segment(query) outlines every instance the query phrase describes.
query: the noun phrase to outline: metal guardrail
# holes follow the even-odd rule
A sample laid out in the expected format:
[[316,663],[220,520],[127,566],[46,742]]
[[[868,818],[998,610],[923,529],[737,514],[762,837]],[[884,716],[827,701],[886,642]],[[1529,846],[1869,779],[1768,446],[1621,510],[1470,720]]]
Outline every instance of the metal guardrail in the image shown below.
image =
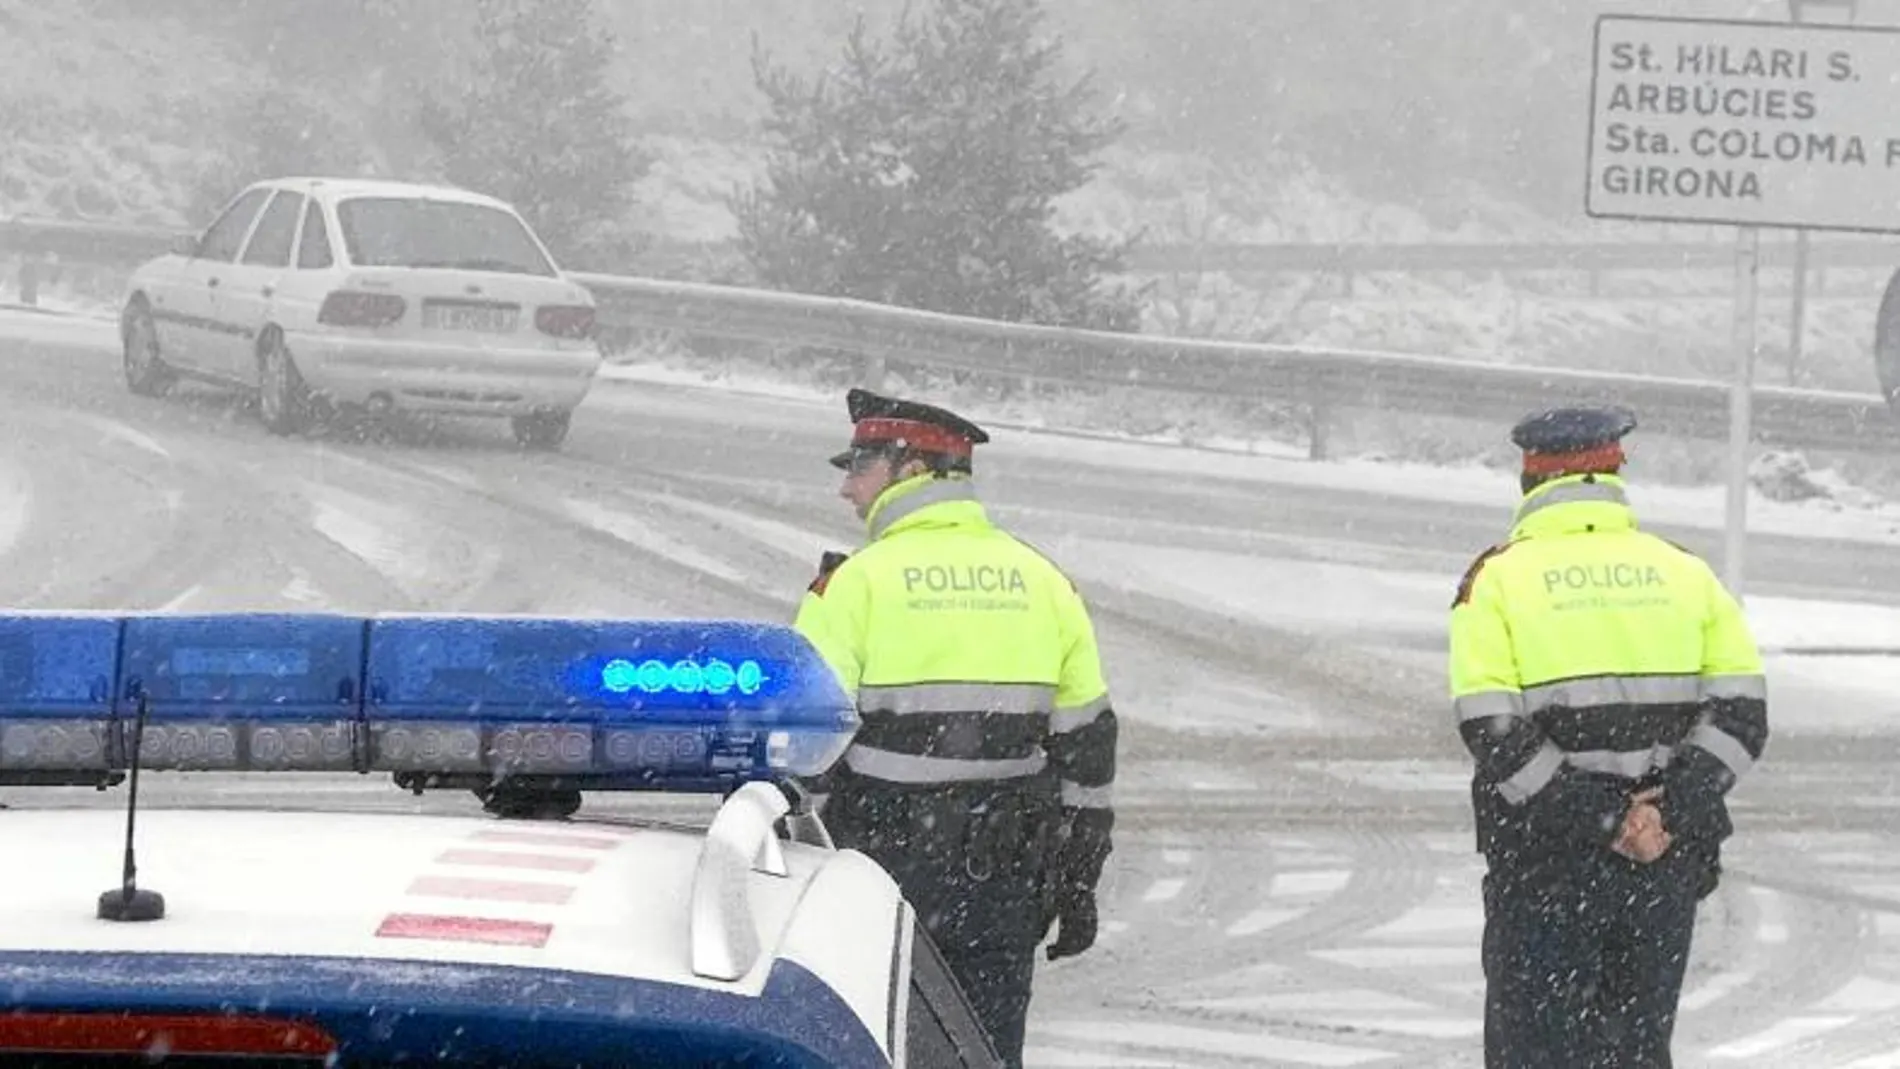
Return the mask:
[[[1618,400],[1637,408],[1647,429],[1693,438],[1722,439],[1727,433],[1729,387],[1714,382],[1472,362],[1427,356],[1336,348],[1209,341],[1003,323],[903,309],[860,301],[689,283],[579,273],[575,277],[595,293],[603,323],[701,336],[829,348],[873,358],[1052,382],[1142,388],[1303,403],[1319,408],[1362,408],[1508,422],[1543,404]],[[1763,443],[1798,447],[1900,452],[1900,422],[1878,396],[1758,386],[1753,431]]]
[[132,263],[166,253],[175,239],[189,233],[175,228],[20,218],[0,220],[0,250],[23,254],[53,255],[63,259],[100,263]]
[[171,228],[16,218],[0,221],[0,255],[12,254],[18,256],[18,288],[21,304],[36,305],[47,258],[85,263],[132,264],[166,253],[182,232]]
[[[1156,246],[1137,249],[1130,262],[1143,271],[1321,272],[1346,273],[1459,271],[1488,272],[1653,270],[1731,270],[1737,254],[1733,243],[1646,243],[1469,244],[1451,243],[1377,245],[1365,244],[1225,244]],[[1808,252],[1808,268],[1900,268],[1900,244],[1889,241],[1811,242]],[[1762,242],[1760,264],[1765,267],[1792,267],[1797,259],[1793,242]]]
[[[596,294],[603,325],[838,350],[875,362],[887,360],[1050,382],[1158,389],[1306,404],[1318,413],[1345,407],[1506,422],[1541,404],[1613,400],[1633,405],[1654,432],[1716,440],[1727,434],[1729,386],[1713,382],[1472,362],[1412,354],[1170,338],[1003,323],[835,298],[589,273],[574,274]],[[1900,421],[1877,396],[1758,386],[1753,431],[1760,442],[1788,447],[1900,452]],[[167,249],[177,232],[160,229],[12,221],[0,225],[0,250],[48,252],[78,260],[131,261]]]

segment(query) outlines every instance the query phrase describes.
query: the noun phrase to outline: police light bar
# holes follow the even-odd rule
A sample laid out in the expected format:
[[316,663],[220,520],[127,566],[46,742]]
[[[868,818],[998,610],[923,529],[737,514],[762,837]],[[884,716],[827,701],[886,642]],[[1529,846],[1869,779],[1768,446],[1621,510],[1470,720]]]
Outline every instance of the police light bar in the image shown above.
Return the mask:
[[26,614],[0,616],[0,783],[106,783],[128,767],[136,718],[145,715],[138,765],[145,770],[393,772],[404,784],[486,783],[505,777],[551,778],[589,789],[717,790],[745,781],[816,775],[838,760],[859,725],[855,706],[808,642],[789,627],[729,621],[654,621],[492,616],[349,616],[318,614]]

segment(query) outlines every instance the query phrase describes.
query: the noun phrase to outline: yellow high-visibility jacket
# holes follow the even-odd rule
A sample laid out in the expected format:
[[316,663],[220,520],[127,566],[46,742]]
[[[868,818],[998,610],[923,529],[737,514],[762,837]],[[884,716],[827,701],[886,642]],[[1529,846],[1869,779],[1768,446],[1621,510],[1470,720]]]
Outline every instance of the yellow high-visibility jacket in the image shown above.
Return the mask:
[[1117,729],[1089,615],[1075,587],[1046,557],[991,524],[968,479],[925,475],[894,485],[876,502],[867,519],[870,542],[813,584],[801,603],[795,625],[814,645],[858,703],[863,723],[842,762],[854,775],[889,784],[910,786],[1001,780],[1055,770],[1065,806],[1107,808],[1114,775]]
[[1461,582],[1450,619],[1450,685],[1459,730],[1476,763],[1472,793],[1480,848],[1494,861],[1527,862],[1552,852],[1605,848],[1615,839],[1632,793],[1640,786],[1661,785],[1664,823],[1680,843],[1712,851],[1732,830],[1724,796],[1761,756],[1769,733],[1763,667],[1742,610],[1705,563],[1688,551],[1638,529],[1620,478],[1605,475],[1568,476],[1538,486],[1523,498],[1509,540],[1479,556]]

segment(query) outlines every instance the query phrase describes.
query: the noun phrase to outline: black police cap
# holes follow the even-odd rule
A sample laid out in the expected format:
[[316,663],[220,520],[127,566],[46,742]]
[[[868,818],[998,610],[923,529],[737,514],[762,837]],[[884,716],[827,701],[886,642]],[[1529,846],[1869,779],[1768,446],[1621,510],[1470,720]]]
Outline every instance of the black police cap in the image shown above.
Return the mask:
[[1527,416],[1515,425],[1511,434],[1512,442],[1527,453],[1550,454],[1574,453],[1606,446],[1618,442],[1637,427],[1637,417],[1631,409],[1618,405],[1578,406],[1553,408]]
[[[851,448],[831,458],[832,466],[846,469],[860,449],[890,448],[889,441],[864,434],[867,428],[876,427],[879,421],[900,421],[919,424],[938,429],[962,446],[960,451],[967,455],[970,447],[991,441],[988,433],[974,423],[938,406],[884,396],[861,388],[852,388],[847,395],[847,410],[853,425],[859,427]],[[932,452],[921,443],[914,447]]]
[[973,444],[984,444],[990,440],[989,435],[977,425],[943,408],[923,403],[888,397],[860,388],[854,388],[847,393],[847,406],[851,421],[855,424],[867,419],[894,419],[914,421],[938,426],[968,440]]

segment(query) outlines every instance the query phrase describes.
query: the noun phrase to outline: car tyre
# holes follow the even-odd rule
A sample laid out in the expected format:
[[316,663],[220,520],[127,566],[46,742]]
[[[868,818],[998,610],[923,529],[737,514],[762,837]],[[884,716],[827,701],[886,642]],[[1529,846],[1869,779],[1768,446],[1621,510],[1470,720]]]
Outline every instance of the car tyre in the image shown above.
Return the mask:
[[524,448],[538,450],[556,450],[564,441],[571,427],[572,411],[562,410],[536,413],[529,415],[515,417],[512,421],[514,435],[518,443]]
[[258,358],[259,390],[259,416],[266,429],[275,434],[288,436],[306,430],[310,421],[311,404],[308,390],[280,333],[272,331],[260,349]]
[[124,374],[129,391],[139,396],[156,397],[164,395],[176,381],[176,374],[163,360],[154,321],[148,307],[141,299],[129,307],[122,321],[122,353]]

